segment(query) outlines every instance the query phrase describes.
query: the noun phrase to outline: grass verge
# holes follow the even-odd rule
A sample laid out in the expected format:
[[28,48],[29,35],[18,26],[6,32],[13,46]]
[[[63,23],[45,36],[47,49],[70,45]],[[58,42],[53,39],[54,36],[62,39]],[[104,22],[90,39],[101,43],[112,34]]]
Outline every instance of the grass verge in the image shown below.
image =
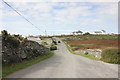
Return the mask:
[[74,52],[73,50],[72,52],[72,49],[67,43],[63,41],[66,45],[69,51],[74,54],[76,55],[80,55],[81,56],[86,57],[93,60],[100,60],[100,59],[95,57],[95,56],[88,54],[87,55]]
[[22,62],[23,63],[17,63],[13,65],[9,66],[10,65],[3,65],[2,68],[2,76],[3,78],[10,74],[22,69],[26,68],[32,65],[42,61],[54,55],[54,52],[49,52],[48,55],[44,56],[40,56],[30,60]]
[[108,63],[116,64],[120,64],[120,49],[114,48],[110,49],[105,49],[101,55],[102,56],[101,60]]

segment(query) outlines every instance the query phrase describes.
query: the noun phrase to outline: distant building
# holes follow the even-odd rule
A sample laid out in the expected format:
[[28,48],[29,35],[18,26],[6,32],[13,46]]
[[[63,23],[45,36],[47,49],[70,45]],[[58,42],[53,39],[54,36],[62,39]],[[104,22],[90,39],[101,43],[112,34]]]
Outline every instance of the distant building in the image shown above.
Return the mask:
[[102,33],[106,34],[106,31],[105,30],[101,30],[102,32]]
[[74,36],[75,35],[81,35],[83,32],[79,30],[77,31],[72,32]]
[[101,31],[96,31],[93,33],[98,34],[106,34],[106,31],[104,30],[99,30]]

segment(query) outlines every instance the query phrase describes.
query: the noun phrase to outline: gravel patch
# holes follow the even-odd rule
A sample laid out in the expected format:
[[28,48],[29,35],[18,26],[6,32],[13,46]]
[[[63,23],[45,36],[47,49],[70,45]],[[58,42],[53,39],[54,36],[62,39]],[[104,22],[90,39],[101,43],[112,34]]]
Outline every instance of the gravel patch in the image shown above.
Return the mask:
[[87,53],[93,55],[98,58],[102,58],[101,57],[102,50],[100,49],[87,49],[83,50],[78,50],[74,52],[83,54]]

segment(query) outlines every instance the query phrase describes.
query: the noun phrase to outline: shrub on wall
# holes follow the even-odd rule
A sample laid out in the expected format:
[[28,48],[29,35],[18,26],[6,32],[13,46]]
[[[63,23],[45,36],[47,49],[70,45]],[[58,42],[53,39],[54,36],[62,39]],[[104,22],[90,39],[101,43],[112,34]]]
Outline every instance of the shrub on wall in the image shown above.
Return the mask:
[[50,48],[50,50],[57,50],[57,46],[56,45],[52,45]]

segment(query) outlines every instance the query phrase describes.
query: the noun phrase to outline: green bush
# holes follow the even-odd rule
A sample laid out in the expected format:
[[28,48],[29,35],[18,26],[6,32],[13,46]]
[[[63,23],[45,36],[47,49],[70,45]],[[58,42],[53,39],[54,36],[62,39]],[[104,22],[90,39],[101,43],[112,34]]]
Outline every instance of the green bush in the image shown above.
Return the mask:
[[52,43],[55,45],[57,45],[57,43],[56,39],[52,38]]
[[103,51],[101,55],[102,56],[101,60],[105,62],[117,64],[120,64],[120,49],[107,49]]
[[2,38],[3,46],[5,43],[7,47],[9,45],[15,48],[17,48],[18,47],[20,43],[19,40],[18,40],[13,36],[9,34],[8,33],[6,30],[3,30],[2,33]]
[[9,44],[11,45],[15,48],[19,46],[20,44],[19,40],[18,40],[11,36],[9,36],[7,40],[7,43],[11,43]]
[[53,43],[56,45],[57,45],[57,43],[54,39],[52,42]]
[[28,39],[27,38],[23,38],[20,42],[22,44],[24,44]]
[[42,43],[43,45],[47,45],[49,44],[45,41],[43,41]]
[[57,46],[56,45],[52,45],[50,48],[50,50],[57,50]]
[[82,35],[91,35],[89,34],[91,33],[87,32]]
[[86,52],[85,55],[88,55],[90,53]]
[[2,33],[2,39],[5,40],[6,40],[7,36],[8,36],[8,32],[5,30],[1,31]]

